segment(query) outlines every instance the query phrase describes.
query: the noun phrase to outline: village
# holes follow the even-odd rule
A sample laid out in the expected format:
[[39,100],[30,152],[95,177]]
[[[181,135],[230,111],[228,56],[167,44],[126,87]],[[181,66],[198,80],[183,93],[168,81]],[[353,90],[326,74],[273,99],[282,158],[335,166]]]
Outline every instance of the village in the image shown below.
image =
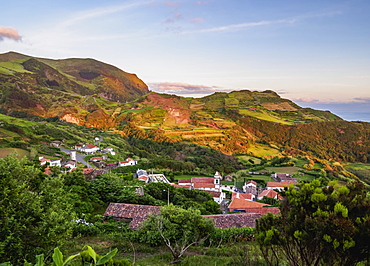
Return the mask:
[[[263,215],[269,213],[276,214],[280,212],[279,208],[266,203],[258,202],[267,197],[277,200],[282,199],[278,192],[291,185],[294,185],[297,181],[290,174],[284,173],[275,173],[271,174],[272,181],[266,183],[265,187],[252,180],[246,180],[241,189],[233,185],[225,185],[221,183],[224,181],[233,181],[230,175],[223,177],[217,170],[213,177],[192,177],[189,179],[178,179],[177,182],[170,182],[164,174],[160,174],[141,169],[139,169],[132,175],[144,184],[153,183],[164,183],[179,188],[205,191],[211,195],[213,199],[220,207],[222,214],[208,215],[203,215],[214,220],[215,226],[220,228],[243,227],[255,227],[255,221]],[[49,145],[59,148],[70,156],[64,160],[58,159],[49,159],[39,156],[40,165],[47,165],[44,171],[47,175],[50,171],[50,167],[54,166],[63,168],[66,171],[72,171],[76,170],[78,165],[83,165],[82,171],[87,181],[91,181],[98,176],[108,172],[115,168],[138,165],[138,161],[131,158],[121,161],[108,163],[109,155],[116,155],[116,151],[109,147],[101,149],[97,145],[78,143],[69,150],[61,147],[63,143],[60,141],[54,141]],[[135,204],[116,203],[111,202],[104,213],[104,217],[111,217],[117,220],[130,222],[129,228],[138,229],[143,221],[151,214],[160,212],[160,206],[139,205]],[[143,190],[137,189],[136,194],[144,193]],[[88,156],[88,162],[83,160]],[[261,174],[253,171],[251,174]],[[99,137],[94,140],[99,141]],[[168,205],[170,201],[168,197]]]

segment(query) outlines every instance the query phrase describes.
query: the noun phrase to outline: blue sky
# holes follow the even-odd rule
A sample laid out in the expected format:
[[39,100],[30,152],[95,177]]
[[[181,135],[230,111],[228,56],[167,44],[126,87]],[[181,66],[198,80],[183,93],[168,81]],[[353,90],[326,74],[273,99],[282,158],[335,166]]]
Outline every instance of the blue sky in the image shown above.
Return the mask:
[[154,91],[197,97],[220,91],[228,91],[244,89],[255,90],[274,90],[283,97],[293,100],[302,106],[331,110],[346,119],[370,121],[370,0],[364,0],[227,0],[129,1],[107,0],[50,1],[42,0],[15,0],[2,2],[0,14],[0,53],[14,51],[34,56],[59,59],[75,57],[82,58],[93,58],[116,66],[127,72],[135,73]]

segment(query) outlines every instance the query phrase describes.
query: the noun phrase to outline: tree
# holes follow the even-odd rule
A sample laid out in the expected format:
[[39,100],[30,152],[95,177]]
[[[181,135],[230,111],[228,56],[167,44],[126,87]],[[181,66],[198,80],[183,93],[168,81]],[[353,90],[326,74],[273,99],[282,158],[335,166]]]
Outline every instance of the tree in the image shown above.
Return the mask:
[[160,214],[152,215],[145,220],[140,230],[149,233],[158,233],[167,247],[168,247],[172,254],[173,258],[173,263],[178,262],[180,258],[190,246],[201,243],[209,237],[213,232],[215,230],[214,225],[212,220],[201,216],[200,211],[191,209],[187,210],[175,207],[171,203],[168,207],[162,208]]
[[25,259],[33,258],[37,254],[50,251],[51,247],[59,245],[69,236],[73,228],[74,213],[63,188],[63,180],[59,177],[48,176],[43,174],[40,169],[25,159],[19,160],[12,155],[0,160],[0,259],[4,257],[13,263],[18,264]]
[[298,184],[298,189],[291,187],[281,193],[284,198],[280,205],[281,215],[275,215],[269,214],[258,220],[256,228],[257,240],[268,264],[273,266],[283,256],[292,265],[352,265],[370,259],[370,242],[365,239],[370,239],[370,200],[366,195],[363,183],[359,182],[353,182],[341,187],[332,182],[327,187],[321,187],[320,181],[316,180],[308,184]]

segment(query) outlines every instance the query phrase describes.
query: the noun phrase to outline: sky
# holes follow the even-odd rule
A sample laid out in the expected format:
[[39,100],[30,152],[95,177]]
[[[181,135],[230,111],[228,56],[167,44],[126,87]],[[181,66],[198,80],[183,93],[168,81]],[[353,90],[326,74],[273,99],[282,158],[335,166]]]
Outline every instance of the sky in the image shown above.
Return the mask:
[[219,91],[226,92],[245,89],[256,91],[273,90],[282,97],[292,100],[301,106],[324,110],[329,110],[347,120],[370,121],[370,0],[177,0],[165,1],[73,0],[16,0],[8,1],[2,0],[0,12],[0,53],[13,51],[37,57],[58,59],[71,58],[92,58],[118,67],[127,72],[137,74],[153,91],[192,97],[200,97]]

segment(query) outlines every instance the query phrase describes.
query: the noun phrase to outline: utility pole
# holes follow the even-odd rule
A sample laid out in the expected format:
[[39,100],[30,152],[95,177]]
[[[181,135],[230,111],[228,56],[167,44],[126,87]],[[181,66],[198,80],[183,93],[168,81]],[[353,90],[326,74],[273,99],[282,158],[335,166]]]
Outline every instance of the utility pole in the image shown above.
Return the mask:
[[168,207],[169,205],[169,188],[167,189],[168,195]]

